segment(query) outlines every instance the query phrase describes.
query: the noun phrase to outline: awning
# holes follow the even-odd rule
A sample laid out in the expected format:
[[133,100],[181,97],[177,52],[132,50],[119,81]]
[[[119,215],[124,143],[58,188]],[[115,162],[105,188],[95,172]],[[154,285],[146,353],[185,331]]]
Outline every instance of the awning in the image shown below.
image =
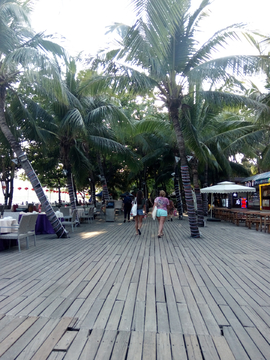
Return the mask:
[[251,192],[255,192],[257,190],[253,187],[250,187],[236,184],[233,182],[225,181],[212,186],[200,189],[200,192],[203,193],[218,193],[222,194],[238,192],[239,193]]

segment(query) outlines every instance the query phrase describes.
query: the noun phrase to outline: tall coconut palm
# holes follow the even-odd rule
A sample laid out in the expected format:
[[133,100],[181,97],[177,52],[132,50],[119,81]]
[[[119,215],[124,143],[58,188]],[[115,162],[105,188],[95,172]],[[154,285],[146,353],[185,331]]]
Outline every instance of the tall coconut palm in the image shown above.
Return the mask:
[[181,162],[181,173],[185,194],[192,237],[200,237],[195,215],[191,189],[188,165],[186,158],[185,144],[179,112],[183,106],[183,98],[194,89],[190,84],[195,84],[199,78],[201,84],[204,79],[214,79],[218,81],[232,79],[232,71],[240,71],[244,68],[246,73],[257,68],[259,58],[253,57],[237,56],[229,58],[213,59],[211,55],[220,46],[226,45],[227,39],[238,38],[237,31],[239,27],[235,26],[218,32],[199,48],[196,39],[196,32],[199,28],[200,22],[205,16],[206,7],[210,4],[211,0],[203,0],[199,8],[191,13],[191,0],[132,0],[137,17],[137,22],[131,27],[116,23],[111,30],[117,30],[119,48],[106,54],[100,63],[94,60],[94,64],[103,64],[114,80],[114,87],[120,89],[129,89],[139,92],[150,88],[155,89],[159,94],[159,98],[167,108],[176,136]]
[[24,2],[17,0],[1,0],[0,3],[0,127],[3,133],[17,157],[17,160],[25,171],[56,233],[58,237],[66,237],[67,233],[61,223],[57,218],[51,206],[48,201],[37,177],[20,144],[9,127],[6,120],[6,97],[8,91],[16,92],[18,81],[25,81],[25,84],[30,83],[43,82],[43,86],[47,86],[53,79],[58,78],[58,71],[53,65],[50,59],[50,54],[63,55],[63,49],[52,42],[42,34],[34,34],[29,25],[28,17],[30,10],[29,1]]

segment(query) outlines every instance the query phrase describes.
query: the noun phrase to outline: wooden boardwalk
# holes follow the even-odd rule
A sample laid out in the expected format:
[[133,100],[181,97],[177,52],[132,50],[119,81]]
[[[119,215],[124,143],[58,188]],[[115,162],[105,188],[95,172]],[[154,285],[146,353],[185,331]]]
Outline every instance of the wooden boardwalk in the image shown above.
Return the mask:
[[206,227],[201,229],[202,237],[198,239],[191,239],[187,217],[182,221],[165,222],[164,238],[157,238],[157,224],[150,217],[143,223],[142,236],[136,236],[133,222],[124,224],[121,215],[112,223],[99,219],[90,224],[83,224],[67,239],[57,239],[54,235],[38,236],[35,248],[31,239],[29,251],[23,243],[21,253],[15,248],[0,253],[0,359],[15,360],[45,359],[54,360],[98,359],[105,360],[192,360],[270,359],[270,235],[233,224],[208,222]]

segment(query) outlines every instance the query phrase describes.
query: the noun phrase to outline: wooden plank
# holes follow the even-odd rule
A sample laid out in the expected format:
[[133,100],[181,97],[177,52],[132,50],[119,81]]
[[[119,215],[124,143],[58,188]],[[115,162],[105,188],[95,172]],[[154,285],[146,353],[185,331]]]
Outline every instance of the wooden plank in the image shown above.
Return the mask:
[[126,331],[130,331],[133,318],[133,314],[134,310],[136,295],[137,287],[138,283],[130,283],[130,287],[128,292],[126,301],[124,307],[121,320],[119,326],[119,330]]
[[177,304],[178,309],[179,313],[180,320],[183,332],[183,334],[192,335],[196,334],[195,330],[189,311],[188,306],[185,304]]
[[104,330],[98,329],[94,329],[91,333],[88,338],[88,340],[81,354],[78,359],[79,360],[94,360],[99,347],[103,336]]
[[182,329],[178,311],[176,302],[175,300],[172,286],[168,285],[165,285],[165,290],[167,302],[168,314],[169,318],[170,332],[173,333],[182,333]]
[[145,319],[145,331],[155,332],[157,331],[156,326],[156,310],[155,291],[155,286],[152,284],[148,284],[147,287],[147,298],[146,302]]
[[35,317],[30,317],[26,319],[19,325],[19,326],[0,343],[0,356],[1,356],[18,340],[32,325],[33,323],[37,321],[37,318]]
[[39,331],[36,335],[24,349],[17,358],[17,359],[22,360],[27,360],[32,359],[32,357],[37,351],[44,342],[46,339],[57,325],[59,321],[60,320],[51,319],[47,319],[46,323],[42,329],[42,331]]
[[[67,360],[71,360],[78,359],[80,356],[85,345],[88,340],[89,331],[86,329],[81,329],[80,331],[76,332],[76,335],[67,352],[65,358]],[[64,340],[63,337],[62,337],[59,343],[61,344],[62,338],[64,342]],[[57,343],[55,347],[54,345],[54,351],[57,347]]]
[[220,360],[220,358],[218,354],[211,336],[209,335],[198,335],[199,342],[200,344],[200,348],[204,358],[206,359],[213,360]]
[[93,328],[97,328],[104,329],[106,326],[108,319],[110,315],[118,293],[120,286],[119,282],[118,284],[115,284],[111,290],[111,291],[106,300],[93,326]]
[[157,333],[157,360],[164,360],[162,359],[171,360],[172,358],[170,342],[170,338],[168,333]]
[[161,264],[157,263],[156,264],[156,278],[155,282],[156,286],[156,301],[159,302],[165,302],[164,284],[163,279],[162,268]]
[[188,355],[188,359],[201,360],[203,360],[203,358],[198,341],[197,337],[194,335],[185,335],[184,337],[185,339],[187,355]]
[[128,349],[130,336],[130,332],[124,331],[120,331],[117,335],[112,353],[110,360],[125,360]]
[[66,354],[65,352],[54,351],[53,350],[47,360],[63,360]]
[[104,302],[104,300],[96,299],[93,304],[89,311],[85,317],[83,321],[80,322],[78,326],[82,329],[82,328],[89,329],[89,330],[92,329],[100,311],[102,309]]
[[78,311],[84,302],[84,299],[75,299],[65,313],[65,317],[75,317],[75,315]]
[[141,301],[136,301],[135,306],[133,322],[132,329],[134,329],[136,331],[144,331],[145,315],[145,302]]
[[155,271],[155,260],[154,256],[150,256],[149,259],[149,263],[148,276],[147,283],[150,284],[155,284],[155,280],[156,276]]
[[239,340],[235,333],[231,327],[224,327],[223,330],[224,335],[227,342],[236,360],[250,360],[250,358],[247,354],[243,346]]
[[18,327],[28,318],[26,317],[18,317],[14,318],[14,317],[7,316],[1,321],[0,326],[0,343]]
[[256,328],[246,328],[246,330],[250,337],[256,345],[263,356],[262,358],[265,359],[269,360],[270,358],[270,347],[269,343],[264,337]]
[[146,331],[144,334],[144,341],[143,346],[142,359],[145,360],[156,360],[156,333]]
[[232,326],[234,331],[241,342],[245,349],[245,350],[251,359],[263,359],[261,352],[259,351],[257,347],[248,334],[246,330],[235,316],[232,310],[228,307],[222,306],[222,310]]
[[58,342],[55,346],[54,348],[54,352],[55,350],[60,351],[67,351],[76,336],[77,336],[78,332],[76,331],[70,331],[68,330]]
[[218,324],[214,318],[207,304],[198,304],[201,314],[210,335],[215,336],[221,335],[220,334],[220,328]]
[[106,330],[117,330],[120,322],[123,309],[124,305],[124,301],[116,301],[114,304],[112,311],[109,318],[106,326]]
[[183,335],[178,334],[174,333],[171,333],[170,336],[171,345],[172,355],[173,360],[177,360],[179,359],[184,360],[188,360],[186,350],[186,348]]
[[168,333],[170,332],[168,315],[166,303],[157,303],[156,305],[157,313],[157,317],[158,333],[164,333],[162,332]]
[[59,322],[55,328],[48,337],[35,354],[32,358],[31,360],[46,360],[49,355],[59,340],[63,335],[68,327],[72,320],[72,318],[64,318],[59,321]]
[[220,360],[235,360],[235,358],[224,336],[212,336],[214,343],[220,358]]
[[143,332],[133,331],[131,334],[130,343],[127,355],[127,360],[141,360],[143,343]]
[[186,301],[185,300],[181,285],[176,271],[175,264],[169,264],[169,268],[172,281],[172,284],[175,296],[176,302],[182,303]]
[[138,286],[137,297],[137,301],[141,302],[145,302],[146,294],[147,277],[148,271],[148,256],[145,256],[143,260],[140,276],[138,280],[139,285]]
[[[10,360],[11,359],[16,359],[19,355],[37,335],[40,331],[43,331],[44,326],[48,323],[49,319],[43,318],[38,318],[34,323],[30,322],[30,326],[16,341],[4,354],[1,358],[2,359]],[[10,335],[14,334],[14,332]]]
[[183,290],[188,306],[188,308],[196,334],[204,335],[208,335],[208,331],[202,317],[197,304],[194,299],[192,294],[189,288],[185,287],[184,286]]

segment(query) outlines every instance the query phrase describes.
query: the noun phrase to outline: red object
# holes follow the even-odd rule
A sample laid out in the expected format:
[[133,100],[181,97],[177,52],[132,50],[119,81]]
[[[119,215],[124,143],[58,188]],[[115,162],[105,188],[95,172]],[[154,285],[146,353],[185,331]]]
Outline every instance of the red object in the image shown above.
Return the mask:
[[28,187],[25,187],[25,190],[28,190]]
[[245,198],[241,198],[241,208],[247,208],[247,199]]
[[46,193],[47,192],[50,190],[46,189]]
[[6,186],[4,185],[3,184],[2,189],[6,189]]
[[18,190],[21,190],[23,188],[19,187],[18,186]]
[[33,191],[34,191],[34,188],[30,189]]

